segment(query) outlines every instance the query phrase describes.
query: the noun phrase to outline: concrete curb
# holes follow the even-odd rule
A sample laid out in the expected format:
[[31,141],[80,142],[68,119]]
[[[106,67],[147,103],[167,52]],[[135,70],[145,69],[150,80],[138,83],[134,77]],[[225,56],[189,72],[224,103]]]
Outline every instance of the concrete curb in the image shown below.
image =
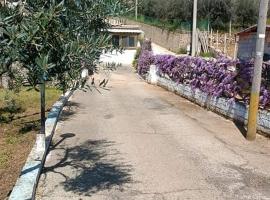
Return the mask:
[[[190,85],[185,85],[176,83],[169,79],[168,78],[159,76],[157,72],[158,71],[155,65],[151,65],[148,75],[146,78],[147,82],[153,85],[157,85],[177,94],[193,102],[202,107],[204,107],[216,113],[226,117],[235,121],[241,122],[247,125],[248,115],[248,107],[238,102],[234,102],[230,103],[227,98],[219,97],[219,98],[211,96],[197,89],[193,90]],[[264,110],[260,110],[258,114],[258,125],[257,129],[262,132],[270,135],[270,111]]]
[[30,153],[18,179],[9,197],[9,200],[28,200],[35,199],[35,194],[36,188],[42,168],[54,133],[60,114],[64,106],[70,97],[73,93],[73,91],[70,91],[65,94],[61,96],[59,100],[54,104],[51,110],[48,115],[46,122],[46,136],[39,134],[37,135],[36,142]]

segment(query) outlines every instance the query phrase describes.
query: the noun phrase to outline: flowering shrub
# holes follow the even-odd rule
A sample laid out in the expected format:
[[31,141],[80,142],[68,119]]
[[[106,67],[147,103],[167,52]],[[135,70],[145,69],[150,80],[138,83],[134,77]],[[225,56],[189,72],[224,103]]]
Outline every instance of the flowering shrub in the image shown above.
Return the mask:
[[141,50],[141,55],[139,56],[138,63],[138,69],[137,69],[139,74],[143,76],[148,73],[150,66],[150,65],[154,64],[155,57],[154,56],[152,51],[151,42],[150,40],[146,40],[143,44]]
[[151,40],[145,40],[142,45],[142,50],[145,51],[152,51],[152,44]]
[[[234,62],[223,59],[213,60],[208,60],[208,61],[198,57],[194,58],[189,56],[184,57],[164,56],[157,56],[155,62],[155,63],[158,68],[160,75],[166,75],[170,77],[170,79],[178,83],[187,84],[191,85],[193,89],[197,88],[204,92],[214,96],[224,96],[232,98],[238,90],[237,84],[233,81],[237,73],[233,69]],[[231,70],[228,69],[231,68]]]
[[[178,83],[190,85],[194,89],[198,89],[212,96],[228,98],[231,101],[241,101],[247,103],[249,102],[254,63],[253,61],[247,62],[242,62],[230,59],[224,56],[221,56],[216,59],[207,60],[199,57],[194,57],[188,56],[178,57],[170,55],[154,55],[150,50],[143,50],[139,59],[139,74],[144,75],[148,73],[150,65],[153,64],[157,65],[159,75],[167,77]],[[260,104],[262,108],[270,107],[270,64],[265,63],[263,66],[263,75],[260,99]]]
[[138,73],[143,76],[147,74],[149,70],[150,66],[151,65],[153,64],[155,59],[153,55],[152,51],[149,51],[145,50],[144,52],[143,50],[139,58],[138,63]]

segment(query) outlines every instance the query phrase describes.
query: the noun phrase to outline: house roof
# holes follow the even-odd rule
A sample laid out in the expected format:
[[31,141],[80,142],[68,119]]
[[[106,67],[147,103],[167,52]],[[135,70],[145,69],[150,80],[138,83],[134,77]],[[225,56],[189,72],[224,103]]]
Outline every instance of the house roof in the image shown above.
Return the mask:
[[[257,30],[257,25],[252,25],[254,26],[251,26],[248,28],[241,31],[235,34],[238,35],[249,33],[256,32]],[[270,25],[267,25],[266,27],[266,31],[270,31]]]
[[109,30],[108,28],[108,32],[113,33],[134,33],[139,34],[143,33],[142,29],[141,31],[139,27],[140,26],[134,25],[115,25],[117,26],[112,26]]
[[108,29],[108,32],[113,33],[131,33],[140,34],[144,32],[140,30],[135,30],[121,29]]

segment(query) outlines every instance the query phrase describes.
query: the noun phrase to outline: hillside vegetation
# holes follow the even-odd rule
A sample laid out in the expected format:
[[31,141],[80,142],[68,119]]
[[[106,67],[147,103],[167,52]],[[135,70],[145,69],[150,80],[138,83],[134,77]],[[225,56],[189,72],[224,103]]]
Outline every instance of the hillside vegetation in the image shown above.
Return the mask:
[[[231,24],[234,29],[239,29],[244,28],[256,23],[258,14],[259,0],[198,0],[198,25],[201,27],[208,28],[208,26],[214,29],[218,29],[226,31],[228,30]],[[183,28],[187,29],[191,27],[192,17],[193,4],[193,0],[142,0],[139,4],[139,11],[140,19],[145,21],[154,23],[156,25],[163,25],[167,27],[174,28]]]

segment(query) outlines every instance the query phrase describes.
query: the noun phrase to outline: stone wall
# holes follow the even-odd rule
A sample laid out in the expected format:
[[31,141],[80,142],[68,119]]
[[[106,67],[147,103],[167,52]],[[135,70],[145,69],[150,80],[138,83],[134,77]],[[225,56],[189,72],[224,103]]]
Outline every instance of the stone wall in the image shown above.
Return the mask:
[[[164,77],[157,76],[157,68],[153,64],[150,68],[149,74],[147,78],[147,81],[152,84],[160,86],[181,96],[199,105],[231,119],[235,121],[242,122],[247,125],[248,115],[248,108],[243,104],[236,102],[229,102],[228,99],[220,97],[219,98],[211,96],[199,90],[192,90],[191,86],[176,83]],[[259,130],[265,133],[270,134],[270,111],[264,110],[260,110],[258,117],[258,130]]]
[[186,49],[189,44],[190,46],[191,40],[191,33],[188,32],[184,33],[178,32],[176,31],[174,32],[163,29],[153,26],[138,22],[131,20],[126,19],[124,23],[127,24],[135,25],[139,25],[142,31],[143,29],[146,38],[150,39],[155,43],[167,49],[175,52],[179,52],[180,49]]

